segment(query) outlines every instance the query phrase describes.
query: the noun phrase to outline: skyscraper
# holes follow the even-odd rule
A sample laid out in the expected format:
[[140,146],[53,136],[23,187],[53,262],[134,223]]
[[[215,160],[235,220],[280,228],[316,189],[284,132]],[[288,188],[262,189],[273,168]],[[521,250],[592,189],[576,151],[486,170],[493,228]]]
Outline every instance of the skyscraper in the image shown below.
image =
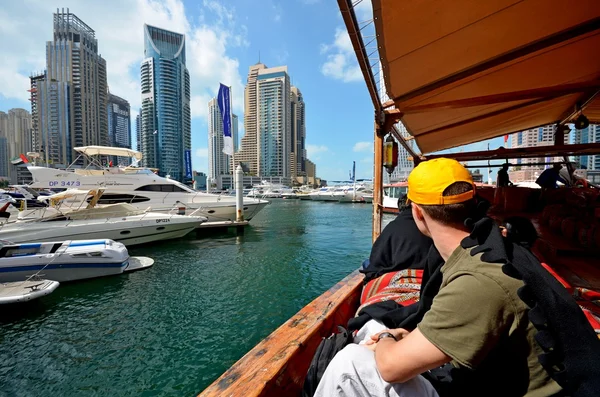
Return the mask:
[[175,179],[182,181],[185,175],[185,151],[191,149],[190,77],[186,67],[185,44],[185,36],[180,34],[144,24],[144,59],[141,66],[141,88],[142,98],[141,121],[141,148],[144,155],[144,166],[158,168],[161,175],[170,175]]
[[[414,163],[409,159],[410,155],[404,146],[399,144],[398,161],[398,165],[395,169],[390,176],[390,180],[397,181],[406,181],[408,178],[408,176],[414,167]],[[396,126],[401,135],[405,138],[407,138],[410,136],[404,125],[400,121]],[[406,142],[414,151],[414,140],[410,140]]]
[[269,176],[290,177],[291,173],[290,165],[291,143],[291,128],[290,79],[287,73],[287,66],[259,70],[256,83],[257,120],[258,168],[258,174],[265,177]]
[[98,43],[93,30],[75,15],[64,9],[53,14],[54,24],[54,39],[46,43],[46,65],[47,69],[43,78],[39,75],[31,77],[32,111],[36,117],[34,132],[36,147],[50,163],[65,165],[71,162],[73,157],[72,147],[88,145],[108,145],[108,138],[106,61],[98,54]]
[[11,160],[16,159],[22,154],[33,151],[32,138],[32,122],[30,113],[24,109],[16,108],[8,110],[8,114],[0,111],[0,165],[0,176],[6,177],[13,183],[18,183],[17,170],[15,166],[10,163]]
[[306,131],[305,120],[305,105],[301,91],[296,87],[292,85],[291,90],[291,149],[290,160],[291,174],[293,178],[306,175],[306,162],[307,156],[305,146]]
[[136,150],[141,151],[141,140],[142,130],[141,113],[141,109],[140,109],[137,116],[136,117]]
[[[221,113],[218,104],[217,99],[213,98],[208,103],[208,160],[209,164],[208,171],[208,175],[213,181],[217,180],[218,176],[230,174],[232,170],[231,167],[232,159],[227,155],[223,153],[224,142],[223,129],[223,123]],[[232,137],[234,144],[234,152],[237,147],[238,135],[238,116],[232,113]]]
[[[107,108],[110,146],[126,148],[131,148],[131,131],[130,108],[129,102],[124,99],[112,94],[109,94]],[[123,158],[115,159],[112,162],[129,165],[125,163],[128,159]]]
[[[555,125],[544,126],[519,132],[514,134],[510,138],[510,148],[516,148],[545,146],[554,145]],[[530,158],[516,159],[516,166],[511,169],[510,177],[512,182],[534,181],[548,165],[538,165],[541,163],[546,163],[563,160],[559,157],[542,157],[540,158]],[[569,134],[564,134],[564,143],[569,143]]]
[[266,69],[265,65],[261,63],[250,66],[246,85],[244,93],[244,121],[245,133],[241,140],[241,146],[240,151],[235,154],[236,162],[243,162],[247,164],[252,175],[258,175],[258,159],[257,136],[257,100],[256,81],[260,70]]

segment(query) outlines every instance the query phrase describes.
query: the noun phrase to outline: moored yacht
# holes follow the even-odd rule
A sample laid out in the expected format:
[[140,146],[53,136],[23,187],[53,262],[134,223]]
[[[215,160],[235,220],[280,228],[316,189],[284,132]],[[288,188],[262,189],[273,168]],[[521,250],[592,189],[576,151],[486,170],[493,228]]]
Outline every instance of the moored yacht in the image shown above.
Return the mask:
[[[139,209],[151,208],[153,212],[169,213],[173,208],[177,208],[180,214],[194,213],[207,217],[209,222],[218,221],[234,221],[236,217],[236,201],[234,196],[214,194],[196,191],[177,181],[157,175],[151,169],[133,166],[106,167],[98,160],[97,156],[112,156],[131,157],[135,164],[142,159],[142,153],[129,149],[98,146],[85,146],[73,148],[91,164],[86,168],[70,168],[63,170],[37,166],[28,166],[33,178],[32,188],[92,189],[103,188],[105,192],[98,204],[110,204],[127,203]],[[268,201],[250,198],[243,199],[244,220],[250,220],[267,205]]]
[[[39,197],[54,203],[48,207],[28,212],[25,218],[21,217],[14,223],[3,224],[0,228],[0,239],[11,241],[15,243],[42,242],[61,240],[84,239],[109,239],[122,242],[128,246],[183,237],[192,231],[202,223],[206,221],[205,217],[193,214],[187,215],[178,215],[144,211],[126,203],[113,204],[96,207],[102,195],[102,188],[95,191],[84,191],[70,190],[50,196]],[[85,204],[83,209],[77,202]]]

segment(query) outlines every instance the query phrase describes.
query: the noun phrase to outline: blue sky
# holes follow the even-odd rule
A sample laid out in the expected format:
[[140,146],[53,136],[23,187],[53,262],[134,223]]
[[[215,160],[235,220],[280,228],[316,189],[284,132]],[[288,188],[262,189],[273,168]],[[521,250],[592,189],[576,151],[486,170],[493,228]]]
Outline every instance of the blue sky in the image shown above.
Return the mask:
[[[189,1],[119,0],[89,1],[63,0],[59,2],[43,0],[25,0],[6,2],[0,10],[0,36],[10,40],[0,40],[0,53],[8,55],[0,61],[0,110],[21,107],[30,110],[27,94],[30,72],[43,70],[45,66],[45,42],[52,39],[52,13],[57,7],[68,8],[96,31],[100,53],[107,59],[108,79],[111,92],[128,100],[135,115],[140,103],[139,66],[143,56],[143,24],[147,23],[186,34],[186,55],[191,77],[193,168],[200,171],[207,171],[207,101],[217,93],[220,82],[233,86],[234,111],[240,116],[240,132],[243,133],[243,90],[249,66],[260,60],[269,67],[287,65],[293,83],[302,91],[306,104],[307,141],[309,158],[317,164],[317,172],[324,180],[346,179],[354,159],[357,163],[357,177],[371,178],[373,165],[372,154],[373,109],[366,87],[359,70],[336,2],[329,0],[219,0]],[[368,19],[369,2],[365,0],[357,12],[360,18]],[[481,142],[463,150],[485,150],[488,142]],[[503,144],[502,137],[491,141],[491,149]]]

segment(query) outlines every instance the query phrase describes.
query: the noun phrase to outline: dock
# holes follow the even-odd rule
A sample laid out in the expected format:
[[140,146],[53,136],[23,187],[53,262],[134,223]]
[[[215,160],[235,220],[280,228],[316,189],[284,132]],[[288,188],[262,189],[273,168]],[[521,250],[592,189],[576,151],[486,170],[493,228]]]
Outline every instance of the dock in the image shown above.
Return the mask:
[[246,220],[242,221],[232,221],[228,220],[226,221],[222,221],[206,222],[202,224],[196,228],[196,233],[201,234],[208,230],[227,231],[231,229],[235,230],[237,234],[243,234],[245,227],[249,225],[249,221]]

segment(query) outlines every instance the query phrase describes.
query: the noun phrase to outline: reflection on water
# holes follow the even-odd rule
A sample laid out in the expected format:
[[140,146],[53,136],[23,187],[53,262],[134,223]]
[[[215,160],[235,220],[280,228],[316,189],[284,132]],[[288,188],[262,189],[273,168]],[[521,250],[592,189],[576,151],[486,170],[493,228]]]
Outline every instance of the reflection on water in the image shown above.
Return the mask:
[[254,218],[242,236],[225,233],[201,238],[190,238],[131,250],[131,254],[153,256],[156,265],[149,270],[120,276],[62,285],[52,295],[31,304],[0,313],[0,395],[192,395],[200,391],[258,342],[302,307],[357,267],[368,255],[370,249],[371,205],[276,200]]

